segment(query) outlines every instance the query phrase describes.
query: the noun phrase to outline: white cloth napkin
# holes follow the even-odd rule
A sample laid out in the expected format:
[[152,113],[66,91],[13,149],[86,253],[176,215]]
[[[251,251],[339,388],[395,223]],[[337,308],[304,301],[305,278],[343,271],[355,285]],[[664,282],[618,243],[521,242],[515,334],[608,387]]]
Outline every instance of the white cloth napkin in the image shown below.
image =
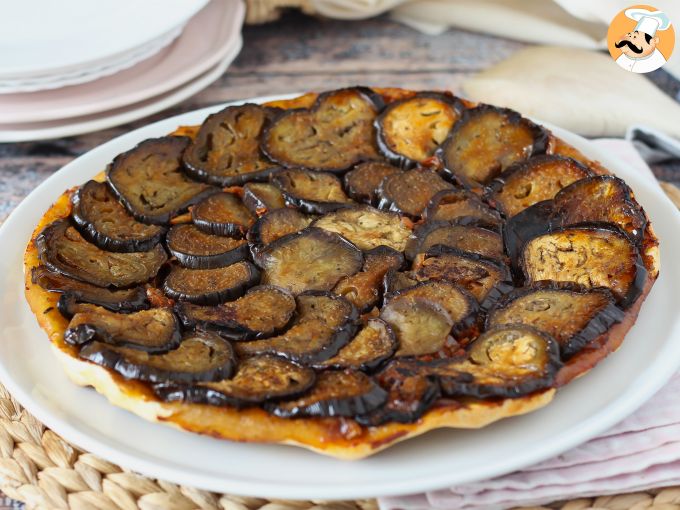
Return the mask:
[[[680,372],[649,401],[636,412],[608,431],[580,446],[551,459],[517,472],[493,479],[411,496],[383,498],[379,500],[381,510],[490,510],[542,504],[557,500],[631,492],[657,487],[680,485]],[[630,141],[618,139],[600,139],[593,142],[608,152],[617,156],[655,182],[655,178]]]

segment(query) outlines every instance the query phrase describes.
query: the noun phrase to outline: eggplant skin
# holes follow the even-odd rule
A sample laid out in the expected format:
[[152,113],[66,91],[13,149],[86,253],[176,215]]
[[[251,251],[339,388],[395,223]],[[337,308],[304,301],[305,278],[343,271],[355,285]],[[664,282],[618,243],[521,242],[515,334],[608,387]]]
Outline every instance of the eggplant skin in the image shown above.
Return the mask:
[[128,287],[146,282],[156,276],[160,268],[167,260],[167,255],[160,243],[150,251],[144,252],[122,253],[108,252],[86,241],[67,219],[61,219],[45,227],[35,239],[35,244],[39,252],[39,257],[42,264],[52,271],[100,287]]
[[231,345],[225,340],[214,334],[205,332],[197,332],[184,337],[178,348],[163,354],[151,354],[135,349],[117,347],[98,342],[92,342],[80,348],[79,357],[101,366],[109,368],[126,378],[156,383],[171,381],[185,383],[220,380],[230,378],[234,370],[235,360]]
[[429,92],[422,92],[410,97],[390,103],[375,121],[379,149],[391,163],[401,168],[408,169],[426,162],[445,139],[464,109],[462,102],[449,93]]
[[247,241],[240,239],[234,239],[224,236],[218,236],[206,233],[189,224],[180,224],[172,227],[167,234],[166,243],[168,250],[182,266],[194,269],[214,269],[227,266],[248,258],[249,250]]
[[374,206],[378,206],[378,191],[383,179],[392,175],[403,171],[399,168],[381,161],[367,161],[356,166],[344,176],[344,186],[349,196],[354,200]]
[[342,371],[324,371],[318,374],[314,385],[309,392],[295,400],[282,401],[265,405],[265,409],[276,416],[284,418],[289,418],[305,416],[330,417],[339,416],[352,417],[369,413],[381,407],[387,399],[387,393],[370,378],[361,372],[349,370]]
[[502,324],[524,324],[532,326],[551,335],[559,343],[562,360],[568,359],[608,330],[611,326],[622,321],[624,317],[623,311],[617,307],[611,293],[604,288],[586,289],[576,284],[542,281],[525,288],[516,289],[499,299],[489,311],[486,318],[486,330]]
[[115,313],[94,305],[84,304],[79,305],[64,334],[64,340],[70,345],[82,345],[94,340],[117,346],[142,350],[151,353],[164,353],[177,347],[181,338],[179,322],[173,312],[166,308],[157,308],[126,314]]
[[175,382],[155,385],[153,389],[155,394],[164,401],[175,401],[241,408],[261,404],[268,401],[294,398],[304,393],[312,387],[316,379],[314,370],[276,356],[264,355],[244,359],[239,362],[235,376],[230,379],[192,384],[179,384]]
[[245,104],[237,106],[230,106],[219,112],[211,115],[203,122],[195,139],[187,148],[183,157],[187,173],[198,180],[223,187],[238,185],[255,180],[266,180],[270,173],[279,167],[264,157],[259,149],[259,139],[262,129],[279,111],[255,104]]
[[465,110],[445,141],[437,152],[437,157],[444,163],[444,171],[463,185],[471,188],[483,186],[514,163],[545,152],[548,144],[549,134],[545,129],[533,123],[513,110],[483,104],[473,108]]
[[166,230],[164,227],[137,222],[116,199],[106,184],[90,180],[79,188],[72,197],[72,208],[71,217],[84,238],[106,251],[119,252],[134,252],[149,251],[162,240]]
[[303,167],[311,170],[338,173],[346,170],[359,162],[378,159],[373,122],[383,105],[379,97],[369,89],[362,87],[355,87],[327,92],[320,94],[311,109],[291,109],[282,114],[265,128],[261,140],[261,149],[266,156],[285,167]]
[[100,306],[114,312],[131,312],[150,308],[145,289],[141,287],[114,290],[98,287],[88,283],[72,279],[59,273],[53,272],[44,266],[38,266],[31,269],[31,281],[48,291],[62,293],[58,306],[59,311],[64,315],[70,317],[72,313],[65,314],[63,308],[66,303],[88,303]]
[[193,181],[186,176],[182,169],[182,155],[191,140],[186,137],[167,136],[167,137],[145,140],[129,151],[118,155],[106,171],[107,182],[113,192],[119,200],[136,219],[144,223],[163,225],[168,224],[173,216],[211,194],[218,192],[219,188]]

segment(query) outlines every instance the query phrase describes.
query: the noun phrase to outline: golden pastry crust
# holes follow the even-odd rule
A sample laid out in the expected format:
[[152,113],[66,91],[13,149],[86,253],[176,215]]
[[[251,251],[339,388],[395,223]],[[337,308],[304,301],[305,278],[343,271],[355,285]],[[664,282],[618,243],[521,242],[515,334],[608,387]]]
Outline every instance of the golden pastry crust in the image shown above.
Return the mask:
[[[375,453],[396,443],[437,428],[479,428],[503,418],[533,411],[549,403],[557,390],[551,389],[514,399],[456,401],[441,399],[415,423],[390,423],[373,427],[362,427],[353,420],[341,418],[278,418],[259,408],[239,409],[198,404],[160,401],[145,383],[125,379],[111,370],[80,359],[76,348],[65,343],[62,337],[69,323],[56,309],[59,294],[49,292],[31,282],[31,269],[40,265],[35,239],[45,226],[58,219],[68,217],[71,209],[70,198],[73,190],[68,190],[50,207],[37,226],[25,253],[24,261],[26,298],[40,325],[47,333],[55,353],[73,382],[83,386],[92,386],[112,403],[151,421],[166,423],[181,429],[235,441],[276,443],[296,445],[342,459],[359,459]],[[616,350],[635,321],[640,309],[658,274],[659,264],[658,242],[649,223],[645,232],[642,253],[648,276],[642,293],[626,312],[624,320],[614,326],[569,360],[557,375],[557,386],[563,385],[588,371],[610,353]],[[273,102],[269,105],[284,108],[310,106],[317,94],[307,94],[293,100]],[[375,89],[388,102],[410,96],[416,93],[399,89]],[[551,144],[554,153],[577,155],[573,148],[553,137]],[[579,159],[600,174],[606,172],[599,164],[588,160],[578,152]],[[173,133],[192,137],[198,129],[193,126],[183,126]],[[94,179],[104,180],[103,172]]]

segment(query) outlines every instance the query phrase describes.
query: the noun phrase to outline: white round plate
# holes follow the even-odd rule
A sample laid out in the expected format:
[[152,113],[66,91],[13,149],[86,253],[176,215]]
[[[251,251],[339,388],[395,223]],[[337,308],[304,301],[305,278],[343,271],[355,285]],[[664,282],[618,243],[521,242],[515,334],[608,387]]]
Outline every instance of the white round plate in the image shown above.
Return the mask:
[[178,28],[206,4],[207,0],[123,0],[62,0],[55,2],[48,0],[22,0],[3,3],[3,13],[0,19],[0,79],[11,79],[63,74],[99,66],[118,58]]
[[242,0],[213,0],[188,22],[181,35],[174,43],[156,55],[124,71],[84,84],[67,87],[56,90],[29,93],[0,95],[0,130],[7,130],[3,125],[68,119],[122,107],[160,95],[180,86],[216,65],[236,45],[239,38],[245,12]]
[[439,430],[394,446],[376,456],[356,462],[339,461],[291,446],[235,443],[188,433],[150,422],[109,404],[103,396],[69,382],[51,351],[47,340],[23,298],[22,254],[33,229],[46,209],[65,189],[80,184],[102,170],[113,157],[145,139],[163,135],[182,125],[201,123],[207,115],[223,108],[224,104],[164,120],[116,138],[73,161],[40,185],[20,204],[0,230],[0,246],[5,247],[0,263],[0,380],[27,410],[65,439],[108,460],[150,476],[214,491],[272,498],[313,499],[349,499],[421,492],[500,475],[554,456],[598,434],[630,414],[663,385],[677,368],[680,361],[680,316],[677,303],[677,290],[680,286],[680,265],[676,262],[680,253],[680,214],[655,183],[649,182],[612,156],[601,153],[582,138],[555,127],[553,132],[626,179],[651,217],[661,242],[662,272],[637,321],[619,351],[610,356],[594,370],[561,390],[549,406],[529,415],[507,419],[478,431]]
[[189,82],[173,90],[147,100],[127,106],[90,115],[62,120],[34,123],[8,124],[0,124],[0,142],[8,142],[31,141],[66,137],[100,130],[127,123],[153,114],[170,107],[192,96],[207,87],[223,75],[225,71],[241,50],[242,40],[240,34],[218,64]]

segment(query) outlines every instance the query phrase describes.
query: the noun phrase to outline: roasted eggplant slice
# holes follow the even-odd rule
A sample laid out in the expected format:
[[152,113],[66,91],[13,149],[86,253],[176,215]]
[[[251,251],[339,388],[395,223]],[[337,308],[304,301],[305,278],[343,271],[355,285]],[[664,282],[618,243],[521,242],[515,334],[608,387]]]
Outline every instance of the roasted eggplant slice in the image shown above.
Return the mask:
[[382,209],[387,209],[405,214],[413,218],[419,218],[434,195],[442,190],[453,189],[452,185],[444,180],[436,172],[422,168],[418,168],[405,172],[399,173],[386,177],[382,182],[378,192],[379,200],[378,207]]
[[379,303],[381,295],[383,279],[388,271],[400,269],[404,263],[404,258],[401,253],[386,246],[380,246],[366,253],[364,265],[361,271],[351,276],[343,277],[334,288],[333,292],[346,298],[362,313],[367,312]]
[[379,246],[386,246],[401,252],[405,249],[407,240],[411,233],[410,221],[404,219],[395,213],[379,210],[369,206],[356,206],[358,207],[345,208],[326,214],[314,222],[313,226],[339,234],[351,242],[360,249],[365,251],[373,249]]
[[605,287],[610,289],[621,306],[628,307],[640,294],[646,278],[646,270],[640,259],[637,248],[628,236],[617,227],[605,224],[582,224],[558,229],[534,238],[527,242],[522,252],[521,263],[528,284],[539,281],[547,280],[578,283],[586,288]]
[[357,417],[357,421],[363,425],[374,426],[389,422],[411,423],[418,420],[431,406],[440,395],[439,386],[435,376],[424,374],[418,361],[398,359],[390,362],[376,377],[378,384],[388,392],[387,401],[382,407],[369,414]]
[[559,218],[561,224],[566,225],[587,221],[606,222],[616,224],[637,242],[641,241],[647,222],[646,217],[642,209],[633,198],[631,190],[624,181],[614,176],[602,175],[580,180],[564,188],[555,197],[553,204],[555,213]]
[[552,387],[556,372],[560,367],[558,346],[552,337],[532,327],[523,325],[498,326],[487,331],[469,345],[467,360],[447,360],[436,365],[430,370],[438,376],[443,395],[453,397],[468,396],[481,399],[492,398],[515,398]]
[[506,217],[512,217],[528,207],[538,202],[551,199],[563,188],[578,180],[588,177],[593,173],[586,167],[571,158],[552,155],[541,155],[516,164],[507,169],[495,180],[490,185],[491,189],[490,198],[499,210],[504,213]]
[[504,253],[503,238],[496,232],[478,226],[453,224],[446,222],[428,222],[418,227],[409,241],[405,254],[409,259],[413,259],[420,253],[424,253],[436,245],[443,245],[489,258],[501,260],[505,257]]
[[61,219],[45,227],[35,240],[41,262],[51,270],[100,287],[127,287],[143,283],[154,277],[168,257],[160,243],[151,250],[145,252],[117,253],[106,251],[86,241],[68,220]]
[[333,174],[321,172],[316,172],[300,169],[289,169],[278,173],[272,177],[271,182],[280,189],[288,204],[297,207],[306,212],[311,213],[323,214],[347,205],[350,201],[343,190],[341,180]]
[[250,250],[246,239],[236,239],[229,237],[209,234],[202,231],[192,224],[180,224],[174,226],[169,230],[166,241],[168,250],[179,262],[182,266],[194,269],[213,269],[226,266],[247,258]]
[[91,284],[73,279],[51,271],[42,265],[31,270],[31,278],[32,282],[51,292],[58,292],[68,296],[68,300],[78,303],[89,303],[100,306],[114,312],[129,312],[147,309],[149,305],[144,287],[135,287],[128,289],[118,289],[114,290],[98,287]]
[[310,225],[315,217],[306,215],[295,209],[287,208],[281,209],[269,212],[257,220],[253,226],[248,232],[247,236],[254,259],[256,258],[261,250],[267,245],[286,235],[301,231]]
[[507,295],[488,313],[486,323],[488,328],[506,324],[525,324],[536,328],[549,334],[558,342],[563,359],[567,359],[604,333],[613,325],[623,320],[623,313],[615,304],[611,293],[604,289],[585,290],[573,285],[561,285],[550,282],[545,282],[528,288],[518,289]]
[[162,353],[176,348],[179,344],[181,338],[178,320],[170,309],[164,308],[155,308],[127,314],[116,313],[94,305],[82,304],[79,305],[64,334],[64,340],[68,343],[74,345],[81,345],[94,340],[116,346],[133,348],[152,353]]
[[271,211],[286,207],[285,198],[279,189],[271,183],[247,183],[243,188],[243,204],[249,209],[251,213],[258,216]]
[[190,140],[189,138],[169,136],[144,141],[131,150],[117,156],[107,171],[107,181],[114,193],[130,213],[139,221],[152,224],[167,224],[173,216],[210,194],[215,193],[218,189],[203,183],[198,183],[188,178],[182,171],[182,156]]
[[289,290],[296,294],[308,290],[331,290],[342,277],[354,274],[360,270],[363,264],[363,255],[355,246],[337,234],[313,227],[309,227],[299,232],[287,235],[268,245],[258,253],[257,262],[263,270],[263,283],[279,286]]
[[192,210],[192,222],[200,229],[211,234],[238,237],[244,237],[247,231],[255,221],[255,217],[251,214],[238,197],[232,193],[225,192],[212,195],[198,203]]
[[246,295],[234,301],[208,307],[184,303],[178,303],[177,308],[178,315],[185,326],[215,330],[220,334],[234,340],[249,340],[269,337],[284,329],[289,323],[296,309],[296,300],[289,292],[277,287],[269,286],[259,286],[249,290]]
[[379,319],[370,319],[351,341],[340,350],[336,355],[317,365],[318,368],[352,369],[364,371],[369,371],[374,369],[394,354],[398,346],[397,340],[391,328],[383,321]]
[[545,152],[548,141],[548,134],[544,129],[524,118],[516,112],[508,109],[498,108],[488,105],[481,105],[475,108],[465,110],[439,151],[439,155],[447,172],[463,184],[470,187],[484,185],[514,163]]
[[238,354],[242,356],[257,354],[275,354],[305,364],[316,364],[332,357],[354,336],[358,315],[355,308],[344,298],[327,293],[312,291],[297,296],[297,315],[292,326],[282,335],[266,339],[238,343],[236,347]]
[[468,223],[474,223],[480,226],[485,226],[493,229],[497,229],[501,223],[501,218],[497,211],[493,210],[479,198],[476,194],[464,189],[450,189],[448,190],[442,190],[433,196],[424,212],[423,217],[428,221],[447,221],[461,224]]
[[233,372],[235,361],[231,345],[225,340],[214,334],[205,332],[196,332],[185,336],[178,348],[163,354],[150,354],[142,350],[114,346],[95,341],[83,346],[79,353],[79,357],[113,370],[127,379],[133,379],[157,383],[168,381],[187,383],[201,381],[214,381],[229,378]]
[[420,282],[413,271],[402,271],[390,270],[385,275],[383,282],[383,290],[385,298],[388,298],[396,292],[416,285]]
[[297,399],[266,404],[265,408],[274,415],[287,418],[305,416],[331,417],[336,416],[352,417],[369,413],[377,409],[383,405],[387,397],[387,393],[362,372],[351,370],[341,371],[323,371],[317,375],[317,379],[311,390]]
[[213,305],[231,299],[239,298],[250,287],[258,282],[260,274],[256,267],[246,261],[241,261],[228,266],[215,269],[191,269],[173,265],[163,285],[164,292],[171,298],[196,304]]
[[259,149],[259,138],[264,125],[274,116],[275,110],[254,104],[246,104],[237,106],[230,106],[219,112],[211,115],[203,122],[196,137],[185,151],[184,160],[188,173],[199,180],[223,187],[237,185],[252,180],[265,179],[277,166],[263,156]]
[[315,383],[315,371],[275,356],[256,356],[241,361],[233,378],[212,382],[205,382],[191,385],[171,383],[155,385],[154,391],[162,399],[168,401],[180,401],[222,406],[240,407],[257,405],[266,401],[287,398],[293,398],[305,392]]
[[454,124],[459,118],[463,109],[462,103],[451,95],[432,92],[423,92],[408,98],[390,103],[376,120],[376,127],[378,135],[378,144],[381,151],[391,162],[403,168],[407,168],[424,163],[431,157],[439,146],[446,138]]
[[263,133],[261,147],[268,157],[286,167],[302,167],[320,171],[341,172],[362,161],[376,159],[378,155],[375,145],[375,134],[373,123],[382,105],[377,104],[377,96],[369,90],[357,87],[328,92],[320,95],[312,109],[290,110],[271,123]]
[[370,161],[358,165],[352,170],[345,175],[344,180],[345,187],[350,197],[357,201],[373,205],[377,205],[378,201],[378,190],[382,182],[385,178],[403,171],[396,167],[386,163],[375,161]]
[[91,180],[81,186],[73,196],[71,217],[84,237],[104,250],[116,252],[129,252],[148,251],[160,242],[165,232],[163,227],[156,225],[149,225],[136,221],[117,200],[106,184]]
[[495,260],[485,258],[478,255],[441,245],[437,245],[429,250],[424,256],[419,258],[414,265],[414,273],[418,281],[437,280],[445,280],[457,284],[471,293],[481,304],[491,291],[502,282],[512,282],[510,271],[507,266]]

